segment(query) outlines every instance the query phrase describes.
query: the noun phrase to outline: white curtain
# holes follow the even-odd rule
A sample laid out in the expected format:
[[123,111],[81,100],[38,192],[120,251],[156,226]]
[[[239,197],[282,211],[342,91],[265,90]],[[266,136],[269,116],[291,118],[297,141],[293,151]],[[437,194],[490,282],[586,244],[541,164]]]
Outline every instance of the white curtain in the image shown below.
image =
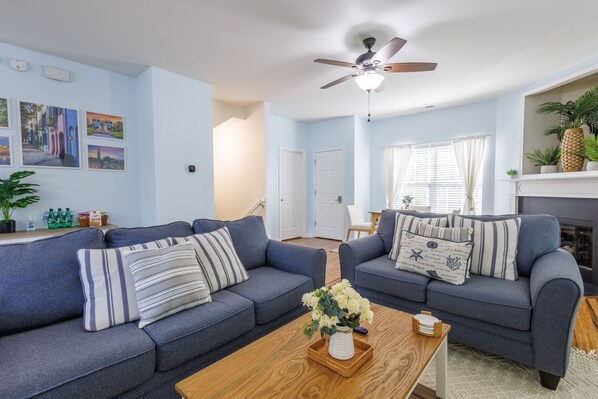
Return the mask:
[[400,192],[401,186],[406,176],[411,150],[411,145],[407,146],[395,146],[386,148],[384,152],[384,173],[386,192],[387,208],[392,208],[394,203]]
[[485,140],[486,136],[477,136],[475,137],[469,137],[455,140],[453,143],[457,164],[464,187],[466,197],[462,213],[466,215],[475,214],[475,205],[473,195],[479,171],[481,167],[484,153]]

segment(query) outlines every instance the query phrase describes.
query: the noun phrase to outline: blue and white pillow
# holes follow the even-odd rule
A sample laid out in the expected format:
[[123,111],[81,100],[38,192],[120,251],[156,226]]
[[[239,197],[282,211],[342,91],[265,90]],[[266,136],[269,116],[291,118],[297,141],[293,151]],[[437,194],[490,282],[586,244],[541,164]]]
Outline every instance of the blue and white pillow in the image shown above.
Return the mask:
[[389,259],[397,261],[400,249],[400,244],[403,230],[415,233],[418,223],[428,224],[437,227],[447,227],[448,223],[448,219],[446,216],[433,218],[425,217],[423,218],[410,215],[407,215],[397,212],[395,216],[395,230],[394,232],[392,248],[389,254]]
[[472,237],[474,245],[472,256],[471,273],[479,275],[514,281],[518,279],[516,260],[518,241],[521,219],[519,218],[514,218],[498,221],[483,221],[466,218],[455,215],[451,215],[450,223],[452,227],[469,227],[473,228],[473,233]]
[[470,241],[462,242],[457,242],[414,234],[403,230],[401,242],[401,248],[395,267],[400,270],[416,273],[452,284],[457,285],[462,285],[466,280],[469,260],[472,250],[472,244]]
[[134,285],[130,270],[123,255],[123,250],[137,250],[168,247],[174,244],[171,238],[127,247],[108,249],[80,249],[77,254],[80,267],[80,275],[84,296],[83,323],[86,331],[98,331],[118,325],[134,321],[139,319],[139,313],[136,301]]
[[185,243],[164,248],[129,251],[125,251],[124,255],[131,271],[134,282],[137,304],[139,310],[140,320],[138,327],[140,328],[176,313],[211,301],[210,292],[196,258],[192,243]]
[[177,238],[173,238],[175,244],[179,244],[187,242],[192,243],[195,250],[197,260],[204,274],[211,293],[247,280],[249,276],[245,268],[235,250],[228,228],[224,227],[209,233],[198,234],[187,237]]

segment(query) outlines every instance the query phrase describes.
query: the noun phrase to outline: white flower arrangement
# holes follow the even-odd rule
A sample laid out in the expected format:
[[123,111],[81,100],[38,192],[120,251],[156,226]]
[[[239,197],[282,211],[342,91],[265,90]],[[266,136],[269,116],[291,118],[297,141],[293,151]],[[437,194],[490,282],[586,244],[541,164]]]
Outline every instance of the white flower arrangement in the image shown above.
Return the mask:
[[360,322],[366,321],[371,324],[373,320],[374,315],[370,308],[370,301],[364,298],[353,288],[348,280],[344,279],[342,281],[333,285],[329,288],[323,287],[312,292],[304,294],[302,298],[303,305],[312,311],[311,315],[312,319],[312,323],[306,322],[303,327],[303,332],[310,340],[319,327],[322,337],[326,334],[331,335],[336,334],[336,326],[346,326],[353,329],[359,326]]

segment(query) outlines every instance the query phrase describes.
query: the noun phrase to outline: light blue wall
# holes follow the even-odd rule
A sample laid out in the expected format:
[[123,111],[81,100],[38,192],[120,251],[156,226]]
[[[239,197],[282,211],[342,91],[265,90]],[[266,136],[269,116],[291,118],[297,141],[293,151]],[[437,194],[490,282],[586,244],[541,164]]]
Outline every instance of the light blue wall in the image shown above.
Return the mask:
[[[0,134],[13,136],[14,161],[17,167],[11,168],[0,168],[0,178],[5,178],[11,173],[21,169],[20,136],[18,118],[18,99],[79,110],[80,153],[82,161],[82,169],[26,168],[37,172],[29,181],[39,183],[41,201],[37,204],[16,212],[13,217],[17,222],[17,229],[24,229],[26,219],[30,215],[36,220],[38,228],[43,227],[42,215],[48,208],[69,207],[75,211],[104,209],[109,213],[111,222],[124,226],[134,226],[140,224],[138,179],[139,181],[138,154],[139,132],[137,125],[135,79],[119,74],[5,44],[0,43],[0,97],[10,97],[12,130],[0,130]],[[90,139],[86,137],[83,110],[125,116],[126,141]],[[86,144],[97,144],[126,147],[127,172],[86,171]],[[43,65],[49,65],[69,70],[71,74],[71,81],[67,83],[50,80],[43,77]],[[29,64],[29,70],[25,72],[14,71],[9,66],[10,58],[21,58]]]
[[364,118],[355,118],[354,140],[355,155],[355,159],[353,167],[354,171],[354,203],[362,208],[366,222],[369,216],[367,212],[370,211],[371,162],[371,140],[370,123]]
[[[210,218],[214,217],[213,145],[211,85],[155,67],[150,67],[147,72],[138,77],[137,92],[142,95],[150,90],[152,100],[151,111],[144,99],[140,99],[140,110],[148,131],[143,133],[143,139],[153,141],[153,155],[150,145],[144,146],[144,157],[141,165],[142,177],[141,192],[149,194],[141,197],[141,208],[150,210],[155,208],[155,214],[142,214],[143,224],[162,224],[178,220],[191,221],[196,218]],[[192,174],[187,172],[187,164],[194,164],[197,171]],[[151,195],[152,179],[154,187],[154,199]]]
[[[280,149],[296,150],[306,152],[307,132],[307,124],[271,114],[270,109],[270,104],[266,103],[265,108],[266,148],[266,225],[269,236],[274,239],[280,239],[279,198],[279,175],[278,171],[279,155]],[[306,178],[305,185],[309,179],[309,175],[306,174]]]
[[384,209],[386,204],[383,171],[384,164],[383,157],[384,148],[391,145],[410,144],[421,144],[448,141],[456,138],[483,134],[487,134],[483,169],[484,179],[482,213],[493,213],[494,193],[494,169],[496,117],[496,101],[492,100],[461,106],[431,111],[405,116],[373,121],[371,123],[371,207],[377,209]]
[[593,57],[587,61],[538,81],[521,89],[503,96],[497,99],[496,126],[497,135],[496,144],[496,151],[495,176],[496,180],[495,195],[495,213],[507,213],[509,209],[509,201],[505,171],[510,168],[520,169],[522,148],[524,93],[534,90],[559,79],[579,72],[587,68],[598,67],[598,57]]

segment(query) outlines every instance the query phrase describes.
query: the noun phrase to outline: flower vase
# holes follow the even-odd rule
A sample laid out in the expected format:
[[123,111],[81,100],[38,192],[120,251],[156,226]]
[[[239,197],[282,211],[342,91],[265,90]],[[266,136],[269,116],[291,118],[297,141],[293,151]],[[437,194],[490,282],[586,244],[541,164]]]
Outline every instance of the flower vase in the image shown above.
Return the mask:
[[336,333],[330,336],[329,343],[328,353],[334,358],[340,360],[347,360],[353,358],[355,354],[355,351],[352,333],[352,328],[345,326],[336,326]]

